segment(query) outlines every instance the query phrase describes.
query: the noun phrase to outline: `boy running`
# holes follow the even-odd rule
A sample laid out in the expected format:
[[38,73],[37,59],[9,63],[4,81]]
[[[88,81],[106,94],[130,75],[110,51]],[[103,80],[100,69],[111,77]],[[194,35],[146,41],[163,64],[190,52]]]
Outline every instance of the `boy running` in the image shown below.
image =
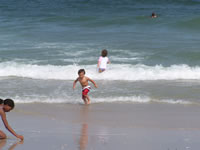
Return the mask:
[[79,77],[73,82],[73,89],[75,89],[76,82],[79,81],[82,87],[82,99],[83,99],[85,104],[90,104],[90,99],[88,95],[88,91],[89,92],[91,88],[88,83],[88,81],[92,82],[97,89],[97,86],[95,82],[91,79],[85,76],[85,71],[84,69],[80,69],[78,72]]

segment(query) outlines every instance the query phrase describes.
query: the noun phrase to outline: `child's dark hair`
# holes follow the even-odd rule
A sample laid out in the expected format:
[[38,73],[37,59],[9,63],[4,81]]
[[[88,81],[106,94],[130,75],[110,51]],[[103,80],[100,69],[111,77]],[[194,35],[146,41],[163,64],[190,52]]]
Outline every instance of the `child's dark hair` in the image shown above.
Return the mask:
[[78,74],[82,73],[83,71],[85,75],[85,70],[84,69],[80,69],[78,72]]
[[109,52],[105,49],[103,49],[101,55],[102,57],[106,57],[108,53]]
[[0,104],[3,104],[4,102],[4,100],[2,99],[0,99]]
[[14,101],[11,99],[6,99],[3,101],[4,105],[8,105],[9,106],[13,109],[15,106]]

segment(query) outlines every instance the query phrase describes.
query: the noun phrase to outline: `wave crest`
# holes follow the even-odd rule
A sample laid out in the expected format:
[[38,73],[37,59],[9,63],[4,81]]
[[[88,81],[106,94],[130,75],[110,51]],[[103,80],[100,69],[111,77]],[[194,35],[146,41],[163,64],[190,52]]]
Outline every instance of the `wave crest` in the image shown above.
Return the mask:
[[196,80],[200,80],[200,66],[192,67],[185,65],[174,65],[167,67],[160,65],[152,66],[148,66],[141,64],[136,65],[120,64],[115,64],[109,65],[109,68],[104,72],[100,74],[97,71],[96,65],[87,65],[83,66],[75,65],[62,66],[46,65],[40,65],[24,64],[12,62],[7,62],[5,63],[0,63],[0,77],[7,77],[12,76],[29,78],[47,80],[45,79],[64,80],[74,80],[78,75],[77,73],[79,69],[84,68],[86,71],[86,75],[90,77],[95,80],[126,80],[130,81],[147,80],[173,80],[184,79],[188,80],[192,79]]

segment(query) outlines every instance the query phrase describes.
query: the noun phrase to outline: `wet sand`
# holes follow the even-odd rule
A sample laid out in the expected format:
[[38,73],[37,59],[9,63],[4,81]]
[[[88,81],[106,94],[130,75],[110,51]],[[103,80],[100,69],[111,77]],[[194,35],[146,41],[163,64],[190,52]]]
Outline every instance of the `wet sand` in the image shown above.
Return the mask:
[[135,103],[106,103],[92,104],[88,106],[77,104],[45,104],[36,103],[32,104],[17,104],[15,109],[7,114],[8,120],[11,126],[15,129],[17,133],[24,135],[25,139],[23,143],[18,143],[16,139],[1,125],[1,129],[6,132],[9,138],[5,141],[1,141],[0,146],[2,149],[29,150],[41,149],[56,150],[107,150],[116,150],[120,149],[131,150],[135,149],[142,150],[189,150],[187,149],[198,150],[200,146],[199,140],[200,138],[200,122],[199,118],[200,114],[200,106],[190,105],[151,103],[147,104]]

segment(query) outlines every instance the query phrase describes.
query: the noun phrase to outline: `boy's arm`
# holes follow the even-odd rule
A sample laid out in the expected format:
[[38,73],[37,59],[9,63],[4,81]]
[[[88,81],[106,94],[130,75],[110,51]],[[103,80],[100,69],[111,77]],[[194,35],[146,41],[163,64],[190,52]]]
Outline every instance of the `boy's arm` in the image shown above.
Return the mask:
[[75,89],[76,83],[78,81],[78,77],[73,83],[73,89]]
[[2,118],[2,120],[6,129],[12,133],[12,134],[18,138],[21,138],[19,139],[23,140],[23,136],[19,135],[12,129],[8,123],[7,119],[6,118],[6,114],[4,112],[0,111],[0,114]]
[[93,83],[96,88],[97,88],[97,85],[96,84],[92,79],[88,78],[89,81]]

